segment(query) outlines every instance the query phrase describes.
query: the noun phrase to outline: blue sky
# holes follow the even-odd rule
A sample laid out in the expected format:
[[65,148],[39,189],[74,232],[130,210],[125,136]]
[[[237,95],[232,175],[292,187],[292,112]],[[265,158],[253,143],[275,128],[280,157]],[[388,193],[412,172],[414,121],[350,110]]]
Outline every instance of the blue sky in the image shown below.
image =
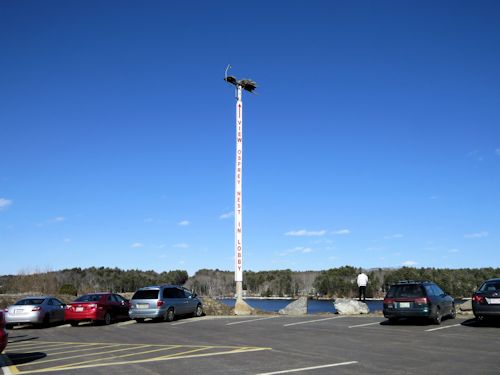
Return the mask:
[[234,118],[234,92],[222,79],[228,62],[235,76],[254,79],[259,84],[258,95],[244,94],[244,169],[243,182],[244,268],[254,270],[284,269],[319,270],[348,264],[358,267],[500,267],[500,3],[496,1],[217,1],[2,1],[0,5],[0,254],[0,274],[78,267],[100,266],[162,270],[185,269],[191,274],[202,268],[233,270]]

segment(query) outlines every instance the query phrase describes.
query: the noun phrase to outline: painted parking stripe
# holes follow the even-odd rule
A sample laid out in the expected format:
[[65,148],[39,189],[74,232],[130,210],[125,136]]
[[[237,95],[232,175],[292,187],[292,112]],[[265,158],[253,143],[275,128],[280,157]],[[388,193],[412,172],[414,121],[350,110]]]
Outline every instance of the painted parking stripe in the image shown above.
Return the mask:
[[292,326],[296,325],[312,323],[329,320],[344,318],[341,316],[336,316],[334,317],[319,319],[311,320],[298,322],[286,324],[284,324],[284,327]]
[[130,320],[122,322],[116,324],[117,327],[120,327],[129,325],[133,324],[137,324],[138,323],[134,320]]
[[299,372],[313,370],[326,368],[342,366],[350,365],[359,363],[356,361],[349,361],[351,362],[346,362],[330,364],[317,366],[301,368],[292,369],[279,371],[263,373],[256,374],[259,375],[267,375],[282,374],[294,372]]
[[[205,346],[199,347],[192,346],[178,345],[179,347],[194,348],[190,350],[179,353],[176,353],[165,356],[134,360],[130,360],[102,363],[79,364],[75,363],[65,365],[39,369],[29,369],[20,371],[16,371],[16,374],[21,374],[40,373],[62,371],[100,367],[125,365],[147,363],[172,360],[214,356],[243,353],[266,350],[271,350],[271,348],[265,347],[240,347],[218,346]],[[225,350],[220,352],[200,353],[193,353],[208,349],[220,349]],[[160,345],[149,345],[158,347]],[[97,361],[88,361],[92,363]]]
[[7,355],[0,353],[0,367],[3,371],[3,374],[6,375],[11,375],[14,373],[11,371],[17,371],[17,370],[10,360]]
[[[76,349],[59,352],[50,353],[51,356],[66,354],[77,352],[80,353],[86,351],[97,350],[106,349],[122,345],[124,344],[102,344],[102,346],[87,345],[87,347],[86,348],[76,347]],[[72,349],[72,346],[67,347]]]
[[[46,363],[50,362],[59,361],[77,358],[86,357],[105,354],[113,353],[121,351],[131,350],[149,347],[149,345],[141,345],[143,346],[138,346],[118,349],[105,351],[99,350],[99,352],[97,353],[90,353],[79,355],[70,356],[61,358],[51,359],[36,361],[36,364]],[[30,363],[27,363],[23,364],[17,365],[17,367],[28,366],[33,365]],[[95,348],[98,349],[102,349],[100,348]]]
[[179,321],[177,321],[169,324],[174,326],[176,325],[179,325],[191,323],[203,321],[208,320],[212,320],[213,318],[214,317],[206,316],[205,317],[201,317],[190,319],[186,319]]
[[445,329],[454,327],[461,326],[461,324],[456,324],[454,325],[444,326],[436,328],[425,330],[425,332],[431,332],[433,331]]
[[272,316],[270,317],[266,317],[253,319],[241,321],[233,322],[225,324],[228,326],[231,325],[247,323],[258,321],[271,319],[280,317],[278,316]]
[[[45,343],[39,342],[30,342],[29,344],[21,345],[9,344],[9,349],[20,350],[32,350],[32,349],[40,347],[40,344],[43,344],[43,350],[45,350],[57,347],[63,345],[65,345],[65,343],[57,342],[49,342]],[[86,345],[81,343],[80,343],[76,343],[72,345]]]
[[348,328],[364,327],[367,326],[379,324],[382,322],[372,322],[370,323],[362,324],[350,326]]
[[[139,355],[152,353],[161,351],[174,349],[182,346],[179,345],[170,345],[172,346],[167,346],[160,348],[153,349],[144,351],[131,353],[122,355],[114,355],[103,358],[92,359],[80,362],[62,365],[52,367],[52,371],[54,369],[64,368],[83,365],[90,363],[96,363],[94,362],[104,361],[112,359],[123,358]],[[146,348],[151,346],[149,345],[145,345],[139,347],[122,349],[121,351],[135,349]],[[111,351],[107,352],[102,352],[98,353],[98,355],[111,353]],[[116,350],[112,352],[120,351],[120,350]]]

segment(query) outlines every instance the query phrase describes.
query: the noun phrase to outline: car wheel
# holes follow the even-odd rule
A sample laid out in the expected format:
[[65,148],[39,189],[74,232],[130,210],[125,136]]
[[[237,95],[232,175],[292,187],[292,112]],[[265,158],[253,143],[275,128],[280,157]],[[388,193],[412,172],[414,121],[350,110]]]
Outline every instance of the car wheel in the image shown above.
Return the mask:
[[104,321],[103,321],[105,325],[109,325],[111,323],[112,317],[111,319],[111,314],[107,312],[104,317]]
[[50,316],[48,312],[44,317],[41,325],[45,327],[49,326],[50,324]]
[[455,304],[452,304],[452,306],[450,316],[451,319],[455,319],[456,317],[456,309]]
[[203,309],[201,304],[198,304],[196,308],[194,313],[193,314],[194,317],[201,317],[203,314]]
[[138,323],[143,323],[145,319],[143,318],[137,318],[134,320]]
[[173,308],[169,308],[166,313],[164,319],[165,321],[170,322],[174,320],[175,316],[174,310]]
[[13,328],[14,324],[5,324],[5,328],[10,330],[11,329]]
[[438,307],[436,310],[436,314],[434,318],[433,319],[433,323],[438,325],[441,324],[442,318],[442,316],[440,308]]
[[78,326],[79,322],[75,321],[71,321],[70,324],[73,328],[74,327]]

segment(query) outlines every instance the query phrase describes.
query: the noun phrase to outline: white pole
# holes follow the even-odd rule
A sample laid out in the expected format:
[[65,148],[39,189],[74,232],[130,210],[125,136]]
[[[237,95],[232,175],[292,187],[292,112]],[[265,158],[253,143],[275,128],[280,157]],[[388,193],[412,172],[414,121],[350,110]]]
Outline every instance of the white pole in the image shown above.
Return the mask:
[[242,177],[243,155],[243,131],[242,114],[243,110],[242,99],[242,87],[237,84],[236,123],[236,149],[235,172],[235,204],[234,208],[235,214],[235,272],[236,292],[238,301],[242,299],[243,261],[242,225]]

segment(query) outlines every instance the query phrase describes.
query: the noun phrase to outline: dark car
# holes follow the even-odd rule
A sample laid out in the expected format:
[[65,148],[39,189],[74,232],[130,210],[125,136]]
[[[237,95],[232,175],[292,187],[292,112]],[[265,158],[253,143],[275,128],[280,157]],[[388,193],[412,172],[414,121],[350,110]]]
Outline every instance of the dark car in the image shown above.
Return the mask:
[[8,334],[5,329],[5,323],[4,312],[2,311],[0,311],[0,354],[1,354],[7,345],[8,341]]
[[383,306],[383,313],[385,317],[394,322],[401,318],[423,318],[430,319],[436,324],[440,324],[443,317],[448,316],[455,319],[456,313],[455,306],[453,297],[448,295],[435,283],[428,281],[409,281],[401,281],[391,286],[384,299]]
[[135,292],[130,302],[131,304],[129,315],[131,319],[135,319],[138,322],[143,322],[146,318],[150,318],[156,320],[172,321],[178,315],[185,315],[189,314],[196,317],[200,317],[203,313],[203,306],[196,294],[180,286],[172,285],[160,285],[141,288]]
[[496,278],[485,281],[472,296],[472,307],[474,315],[478,320],[491,317],[495,317],[500,318],[500,278]]
[[67,305],[65,312],[65,320],[69,322],[72,326],[77,326],[82,321],[89,321],[109,325],[113,320],[128,319],[129,303],[125,298],[118,294],[110,293],[91,293],[79,297],[71,303]]

